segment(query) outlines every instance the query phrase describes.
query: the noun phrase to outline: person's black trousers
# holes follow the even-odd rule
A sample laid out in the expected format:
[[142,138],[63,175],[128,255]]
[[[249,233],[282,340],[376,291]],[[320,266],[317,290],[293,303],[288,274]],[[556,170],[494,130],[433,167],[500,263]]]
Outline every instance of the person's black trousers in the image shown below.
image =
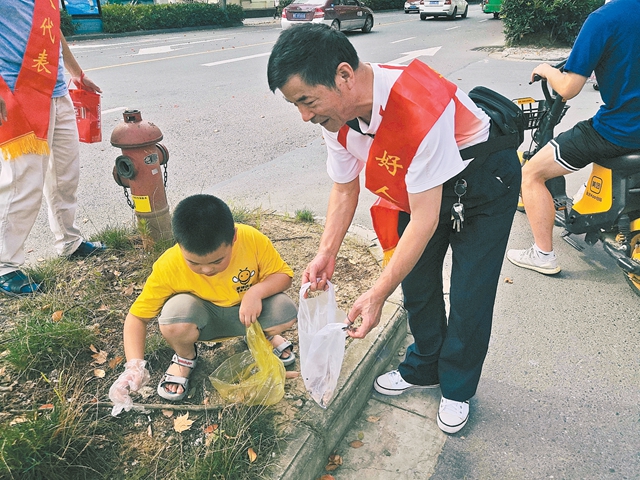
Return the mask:
[[[444,398],[464,402],[475,394],[488,348],[497,286],[520,189],[521,169],[516,152],[510,149],[490,154],[484,161],[473,160],[465,170],[444,184],[440,220],[438,227],[417,264],[402,283],[404,301],[414,342],[407,350],[406,357],[399,367],[401,375],[407,382],[418,385],[440,384]],[[459,200],[465,205],[465,218],[461,232],[453,231],[450,210],[458,198],[452,189],[459,178],[467,181],[467,193]],[[450,312],[447,320],[443,289],[443,260],[450,245],[452,250],[452,263],[450,293]],[[401,236],[409,221],[410,215],[401,211],[398,231]]]

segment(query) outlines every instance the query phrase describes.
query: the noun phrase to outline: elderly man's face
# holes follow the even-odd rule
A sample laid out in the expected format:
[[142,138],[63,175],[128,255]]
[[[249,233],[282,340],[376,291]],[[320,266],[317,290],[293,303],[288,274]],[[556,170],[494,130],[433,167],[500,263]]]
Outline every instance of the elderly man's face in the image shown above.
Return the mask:
[[285,99],[297,107],[302,117],[303,121],[321,125],[328,130],[332,132],[337,132],[351,117],[345,115],[349,110],[346,100],[340,87],[330,88],[321,85],[315,86],[310,86],[301,79],[299,75],[294,75],[289,80],[281,89]]

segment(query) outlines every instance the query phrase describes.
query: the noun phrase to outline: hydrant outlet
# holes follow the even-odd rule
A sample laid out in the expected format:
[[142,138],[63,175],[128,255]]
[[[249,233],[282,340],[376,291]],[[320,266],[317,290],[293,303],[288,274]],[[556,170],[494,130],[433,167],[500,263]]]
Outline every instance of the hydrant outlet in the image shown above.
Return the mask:
[[136,174],[135,166],[132,160],[128,156],[121,155],[116,158],[115,163],[117,173],[121,178],[130,179],[134,178]]

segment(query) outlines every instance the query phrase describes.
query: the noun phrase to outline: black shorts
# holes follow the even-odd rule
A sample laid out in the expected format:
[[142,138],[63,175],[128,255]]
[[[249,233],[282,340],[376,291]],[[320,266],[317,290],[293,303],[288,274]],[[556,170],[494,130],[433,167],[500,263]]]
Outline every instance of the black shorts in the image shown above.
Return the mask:
[[604,159],[613,158],[633,152],[637,152],[637,149],[632,149],[619,146],[612,143],[602,137],[593,127],[591,119],[577,123],[572,129],[560,134],[549,142],[553,148],[555,161],[563,167],[571,171],[577,171],[592,163]]

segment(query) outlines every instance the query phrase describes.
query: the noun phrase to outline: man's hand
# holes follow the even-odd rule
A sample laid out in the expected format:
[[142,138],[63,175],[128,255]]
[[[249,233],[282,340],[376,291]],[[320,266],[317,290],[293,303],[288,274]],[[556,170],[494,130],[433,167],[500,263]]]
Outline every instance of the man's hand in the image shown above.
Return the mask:
[[77,88],[83,89],[95,93],[102,93],[102,90],[87,76],[82,71],[80,77],[72,76],[72,80],[74,84]]
[[531,82],[534,82],[535,76],[537,75],[545,79],[547,79],[550,71],[549,69],[556,70],[555,68],[550,65],[546,63],[542,63],[534,68],[531,74]]
[[252,293],[251,289],[249,289],[242,298],[239,310],[239,317],[240,321],[245,327],[249,327],[258,320],[262,310],[262,300],[260,296]]
[[531,74],[532,83],[535,75],[539,75],[547,80],[550,87],[564,99],[568,100],[578,95],[586,82],[588,78],[569,71],[563,72],[546,63],[542,63],[534,68]]
[[8,120],[6,103],[5,103],[4,99],[0,96],[0,125],[1,125]]
[[374,328],[378,325],[381,317],[382,308],[386,299],[387,298],[375,292],[375,287],[367,291],[358,298],[349,312],[347,319],[352,323],[358,316],[362,316],[362,322],[360,326],[354,329],[347,329],[347,334],[353,338],[363,338]]
[[335,258],[328,254],[318,253],[313,260],[309,263],[302,276],[302,284],[309,282],[311,283],[310,290],[315,291],[319,290],[324,291],[327,287],[327,281],[331,279],[335,269]]

